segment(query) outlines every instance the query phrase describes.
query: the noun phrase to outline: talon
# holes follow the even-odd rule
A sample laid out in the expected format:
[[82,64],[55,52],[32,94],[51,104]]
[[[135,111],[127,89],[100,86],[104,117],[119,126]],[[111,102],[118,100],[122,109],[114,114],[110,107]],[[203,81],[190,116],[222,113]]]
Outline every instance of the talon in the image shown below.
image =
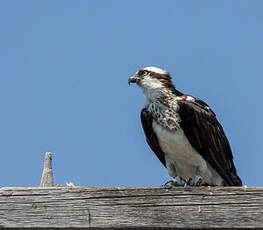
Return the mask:
[[197,186],[202,186],[203,180],[204,179],[200,176],[198,176],[195,178],[195,182],[194,185]]
[[186,180],[186,186],[191,186],[191,184],[190,184],[192,180],[192,178],[190,178]]
[[165,183],[166,184],[161,185],[161,187],[165,187],[165,188],[169,189],[173,187],[172,184],[173,180],[170,180]]
[[167,181],[165,184],[161,185],[165,187],[166,186],[171,186],[171,185],[173,181],[174,180],[171,180]]
[[190,183],[194,180],[191,178],[187,179],[182,179],[185,183],[184,182],[184,187],[191,186],[194,184],[192,183]]
[[170,180],[168,181],[163,185],[162,186],[170,188],[172,187],[179,186],[181,185],[174,179],[175,180]]
[[196,186],[201,186],[202,182],[202,178],[199,178],[199,179],[196,184]]

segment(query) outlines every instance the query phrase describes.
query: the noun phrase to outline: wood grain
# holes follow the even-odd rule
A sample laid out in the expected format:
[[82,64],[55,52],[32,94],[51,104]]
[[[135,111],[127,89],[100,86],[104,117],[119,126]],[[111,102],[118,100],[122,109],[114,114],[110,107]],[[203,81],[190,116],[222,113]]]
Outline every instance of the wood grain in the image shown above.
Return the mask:
[[64,228],[81,229],[155,229],[198,228],[263,228],[263,188],[225,187],[190,187],[185,188],[181,187],[168,189],[169,188],[121,188],[117,187],[107,188],[73,187],[75,188],[4,188],[0,189],[0,228],[9,229],[37,229],[44,228],[53,229]]

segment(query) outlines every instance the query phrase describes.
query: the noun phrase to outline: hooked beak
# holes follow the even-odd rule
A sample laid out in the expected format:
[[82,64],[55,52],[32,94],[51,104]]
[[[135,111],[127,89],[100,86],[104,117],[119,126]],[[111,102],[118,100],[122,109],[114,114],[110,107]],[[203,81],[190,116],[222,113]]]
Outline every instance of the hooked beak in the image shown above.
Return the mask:
[[128,81],[129,86],[130,84],[131,83],[135,83],[139,82],[140,79],[139,78],[137,75],[133,75],[135,76],[131,76]]

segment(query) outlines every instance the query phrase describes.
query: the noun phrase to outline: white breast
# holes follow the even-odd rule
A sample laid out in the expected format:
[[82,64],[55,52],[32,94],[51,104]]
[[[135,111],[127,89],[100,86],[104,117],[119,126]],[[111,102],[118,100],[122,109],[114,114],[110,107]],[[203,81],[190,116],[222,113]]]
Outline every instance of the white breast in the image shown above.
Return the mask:
[[[153,121],[153,129],[158,137],[159,143],[165,155],[166,161],[169,160],[169,165],[172,161],[173,167],[171,168],[167,163],[167,168],[170,176],[174,177],[176,173],[176,175],[185,179],[189,179],[190,178],[194,179],[197,175],[202,177],[204,182],[211,184],[218,183],[222,183],[221,177],[211,168],[209,164],[207,164],[203,157],[192,147],[185,135],[183,130],[181,128],[176,131],[170,131],[167,129],[160,126],[157,122]],[[176,172],[172,172],[175,171],[172,168],[177,169]],[[220,179],[220,182],[214,180],[217,180]]]

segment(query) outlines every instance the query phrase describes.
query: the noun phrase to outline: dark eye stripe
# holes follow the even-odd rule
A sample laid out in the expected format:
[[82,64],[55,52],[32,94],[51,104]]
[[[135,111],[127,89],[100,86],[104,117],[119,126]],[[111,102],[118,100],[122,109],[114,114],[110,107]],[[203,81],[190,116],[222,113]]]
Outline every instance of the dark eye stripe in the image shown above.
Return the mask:
[[138,75],[142,75],[143,74],[143,70],[139,70]]

